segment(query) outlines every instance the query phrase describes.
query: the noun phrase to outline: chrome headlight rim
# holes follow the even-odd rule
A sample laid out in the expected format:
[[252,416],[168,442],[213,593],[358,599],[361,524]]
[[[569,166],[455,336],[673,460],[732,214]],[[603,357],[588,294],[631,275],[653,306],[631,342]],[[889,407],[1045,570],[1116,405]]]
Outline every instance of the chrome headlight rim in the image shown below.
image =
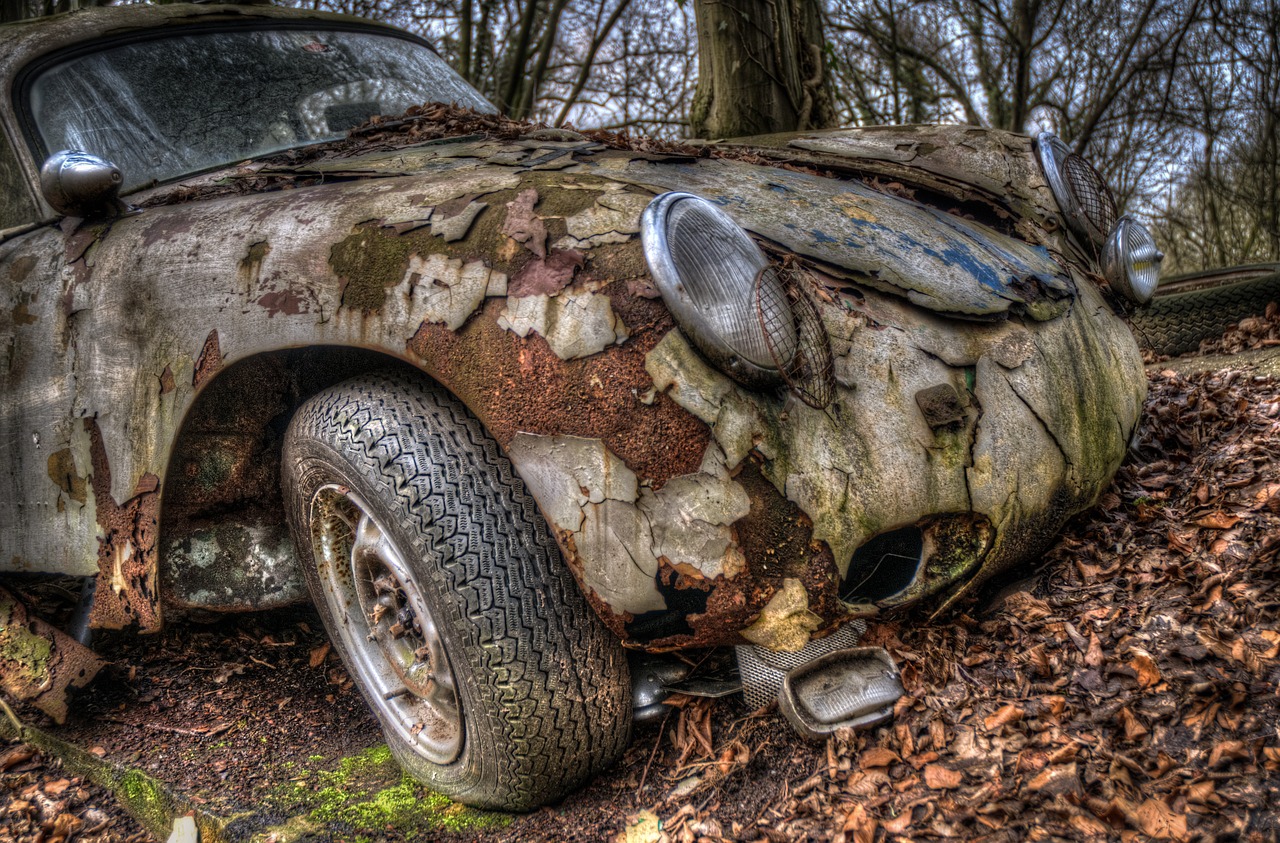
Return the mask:
[[[1153,236],[1148,229],[1132,216],[1124,215],[1119,218],[1103,249],[1102,260],[1103,274],[1112,288],[1134,303],[1140,305],[1149,304],[1159,284],[1159,269],[1164,256],[1159,250]],[[1140,268],[1137,263],[1149,264]]]
[[[756,284],[760,273],[773,272],[773,266],[737,222],[717,205],[695,194],[679,191],[661,194],[650,202],[641,216],[641,241],[647,264],[664,302],[682,331],[719,370],[745,386],[758,389],[781,386],[786,382],[780,366],[767,366],[751,360],[724,340],[695,301],[685,284],[668,237],[668,220],[673,209],[681,202],[696,202],[700,210],[711,215],[728,229],[737,231],[759,254],[760,262],[750,283]],[[755,296],[741,303],[748,308],[750,319],[758,320]]]
[[[1071,152],[1065,143],[1053,133],[1045,131],[1037,135],[1035,147],[1041,168],[1068,227],[1082,243],[1098,249],[1103,249],[1117,222],[1117,204],[1109,186],[1093,166],[1084,158]],[[1096,206],[1092,212],[1083,205],[1068,168],[1077,174],[1077,180],[1092,181],[1088,188],[1096,193]]]

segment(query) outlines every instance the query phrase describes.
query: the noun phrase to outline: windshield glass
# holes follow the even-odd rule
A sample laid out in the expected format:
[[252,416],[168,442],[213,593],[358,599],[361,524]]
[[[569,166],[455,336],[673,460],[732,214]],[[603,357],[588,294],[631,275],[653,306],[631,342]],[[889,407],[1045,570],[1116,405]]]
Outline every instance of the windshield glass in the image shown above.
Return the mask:
[[490,113],[495,109],[427,47],[392,35],[320,29],[212,31],[127,43],[65,60],[39,73],[28,86],[28,107],[47,154],[71,148],[109,159],[123,170],[128,188],[166,180],[291,147],[343,137],[347,130],[374,115],[399,115],[409,107],[429,102],[454,103]]

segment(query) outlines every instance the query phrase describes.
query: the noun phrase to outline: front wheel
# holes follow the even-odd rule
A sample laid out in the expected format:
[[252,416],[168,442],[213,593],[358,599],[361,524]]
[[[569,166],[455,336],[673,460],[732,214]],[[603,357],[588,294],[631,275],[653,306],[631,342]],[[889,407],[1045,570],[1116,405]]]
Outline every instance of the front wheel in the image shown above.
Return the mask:
[[524,811],[562,796],[614,761],[627,744],[631,715],[629,679],[622,646],[599,622],[562,561],[533,500],[494,440],[456,399],[404,377],[371,374],[348,381],[308,400],[293,417],[284,442],[283,485],[290,525],[313,598],[335,646],[380,721],[392,751],[405,771],[437,790],[468,805]]

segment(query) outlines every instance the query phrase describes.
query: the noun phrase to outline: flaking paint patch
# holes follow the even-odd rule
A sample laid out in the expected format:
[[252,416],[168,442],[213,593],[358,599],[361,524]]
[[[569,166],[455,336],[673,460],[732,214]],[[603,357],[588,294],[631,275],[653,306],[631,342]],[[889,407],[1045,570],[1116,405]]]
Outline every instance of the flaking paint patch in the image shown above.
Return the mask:
[[623,342],[629,335],[626,325],[616,315],[607,296],[590,292],[566,292],[555,296],[537,295],[508,299],[498,319],[499,326],[524,338],[532,331],[542,336],[557,356],[565,360],[579,359],[598,353],[610,345]]
[[697,473],[672,478],[658,491],[639,485],[636,475],[598,439],[517,433],[507,451],[523,479],[558,533],[572,533],[572,554],[581,571],[583,583],[616,613],[634,614],[667,608],[655,582],[664,559],[674,565],[685,565],[705,578],[734,577],[746,570],[745,560],[730,526],[748,514],[751,504],[744,488],[729,476],[720,447],[710,445]]
[[617,191],[602,194],[592,206],[583,211],[565,218],[566,236],[557,241],[556,246],[560,248],[587,249],[597,246],[625,242],[640,230],[640,216],[653,197],[649,195]]
[[[406,324],[419,324],[424,321],[445,323],[450,330],[458,330],[472,313],[476,311],[487,296],[506,294],[506,275],[489,269],[481,260],[465,263],[460,259],[452,259],[440,254],[431,254],[424,258],[417,255],[410,256],[407,270],[401,283],[389,296],[388,307],[403,307]],[[392,321],[397,321],[391,312]]]
[[599,504],[609,499],[630,503],[637,501],[639,490],[637,476],[598,439],[569,436],[544,436],[520,432],[514,436],[508,448],[509,456],[550,522],[558,529],[577,533],[584,519],[583,508],[589,503]]
[[750,512],[750,501],[743,487],[731,479],[725,466],[723,451],[713,443],[709,448],[699,473],[672,478],[656,493],[648,489],[642,490],[639,506],[652,528],[655,554],[677,565],[688,565],[710,580],[719,576],[734,577],[745,571],[746,561],[735,540],[730,526]]

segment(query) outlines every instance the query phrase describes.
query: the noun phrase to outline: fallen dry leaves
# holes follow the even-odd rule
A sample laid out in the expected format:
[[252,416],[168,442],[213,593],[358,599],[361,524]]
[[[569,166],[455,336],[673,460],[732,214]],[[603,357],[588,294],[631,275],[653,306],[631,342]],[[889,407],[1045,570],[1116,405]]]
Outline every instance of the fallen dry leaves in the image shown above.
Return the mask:
[[[864,733],[840,733],[821,747],[795,740],[789,758],[809,753],[809,774],[780,787],[755,824],[725,821],[719,794],[734,773],[657,807],[666,841],[712,839],[689,831],[698,823],[722,820],[724,839],[876,841],[1106,839],[1126,841],[1218,839],[1275,840],[1280,806],[1279,594],[1275,585],[1280,542],[1280,381],[1232,371],[1187,377],[1168,371],[1151,375],[1147,411],[1134,451],[1098,507],[1070,525],[1037,572],[943,622],[923,623],[919,612],[907,612],[874,625],[863,642],[887,646],[901,665],[907,690],[890,725]],[[681,762],[715,755],[703,741],[752,743],[740,721],[725,728],[726,708],[686,726]]]

